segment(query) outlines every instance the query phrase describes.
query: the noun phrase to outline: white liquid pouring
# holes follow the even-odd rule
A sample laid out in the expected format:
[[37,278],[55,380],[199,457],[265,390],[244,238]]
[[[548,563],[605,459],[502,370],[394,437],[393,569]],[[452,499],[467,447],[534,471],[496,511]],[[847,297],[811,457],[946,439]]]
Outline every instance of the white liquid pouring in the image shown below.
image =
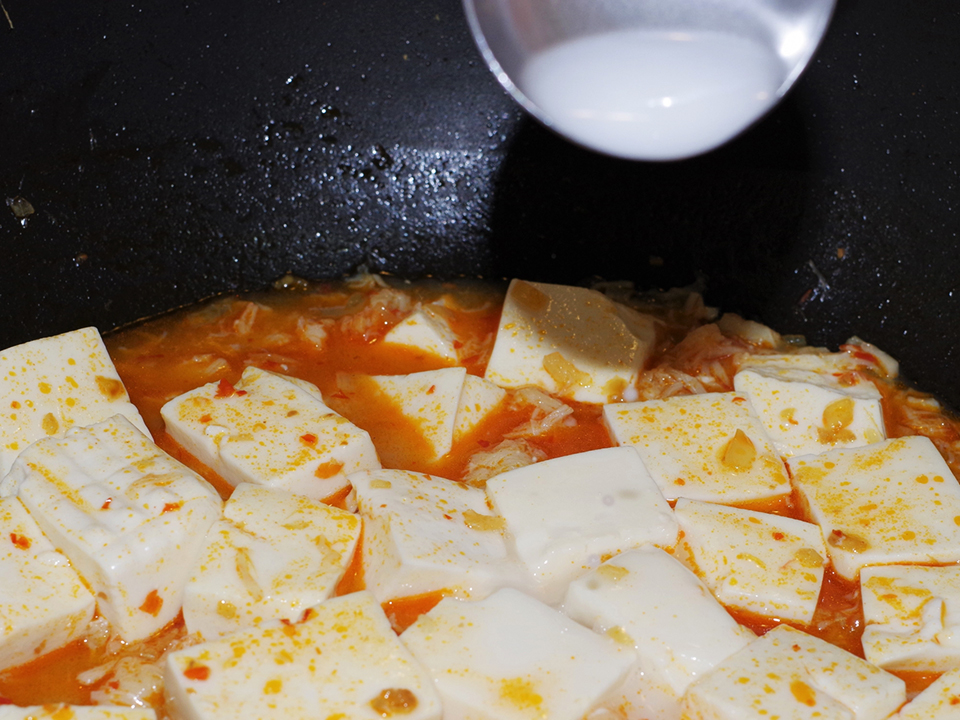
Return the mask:
[[523,68],[517,86],[540,109],[555,129],[588,147],[627,158],[657,160],[687,157],[714,149],[748,127],[778,101],[777,90],[786,78],[787,68],[769,47],[731,34],[707,31],[684,32],[624,30],[581,38],[556,45],[532,57]]

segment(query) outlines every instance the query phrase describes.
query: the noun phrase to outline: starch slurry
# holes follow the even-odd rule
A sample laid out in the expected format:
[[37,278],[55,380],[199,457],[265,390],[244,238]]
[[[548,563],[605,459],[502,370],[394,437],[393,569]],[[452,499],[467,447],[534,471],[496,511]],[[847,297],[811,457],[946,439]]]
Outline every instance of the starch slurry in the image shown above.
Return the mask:
[[522,70],[519,87],[543,111],[555,129],[591,148],[633,159],[673,159],[712,150],[750,125],[777,101],[777,90],[787,75],[785,65],[772,50],[755,41],[725,33],[706,31],[685,32],[673,31],[623,30],[580,38],[556,45],[534,56]]

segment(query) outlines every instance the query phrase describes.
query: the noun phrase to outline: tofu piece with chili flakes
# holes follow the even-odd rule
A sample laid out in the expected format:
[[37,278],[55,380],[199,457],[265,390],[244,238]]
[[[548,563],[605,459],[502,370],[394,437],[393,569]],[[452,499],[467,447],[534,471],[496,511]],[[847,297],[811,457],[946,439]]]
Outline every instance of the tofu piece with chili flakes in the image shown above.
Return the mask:
[[94,614],[96,602],[64,555],[58,553],[16,497],[0,499],[0,614],[0,670],[20,665],[67,644],[83,633]]
[[169,434],[189,452],[234,486],[246,482],[286,490],[318,499],[333,495],[347,486],[346,474],[381,467],[369,434],[326,406],[318,389],[308,382],[247,366],[235,387],[225,381],[207,384],[171,400],[160,410]]
[[898,709],[906,699],[905,684],[902,680],[839,648],[787,625],[780,625],[729,658],[712,671],[691,685],[683,699],[683,718],[702,720],[767,720],[775,717],[794,720],[821,718],[860,720],[882,720]]
[[896,565],[864,568],[859,575],[865,625],[862,644],[866,659],[875,665],[891,671],[943,672],[960,667],[960,566],[954,565],[941,567]]
[[604,403],[629,395],[656,341],[655,321],[650,317],[616,304],[598,291],[577,287],[513,280],[507,291],[493,350],[485,372],[485,379],[505,388],[517,388],[532,384],[554,395],[581,402]]
[[835,569],[845,579],[856,580],[862,568],[871,565],[960,562],[960,486],[931,440],[921,436],[908,436],[889,440],[860,448],[831,450],[816,456],[803,456],[787,459],[794,483],[807,516],[820,525],[828,553]]
[[440,720],[441,704],[428,673],[418,664],[397,637],[376,600],[366,591],[330,599],[307,610],[301,622],[270,621],[255,629],[238,632],[214,642],[203,643],[167,654],[164,669],[166,708],[173,711],[175,720],[235,720],[239,718],[283,718],[287,720],[343,718],[377,720],[401,716],[405,720]]
[[442,315],[442,310],[425,305],[411,314],[389,331],[383,338],[383,343],[402,346],[415,349],[419,354],[431,355],[453,364],[458,363],[457,339],[448,322]]
[[791,490],[784,464],[756,415],[746,395],[734,391],[671,397],[667,399],[630,403],[614,403],[603,406],[603,416],[607,429],[619,446],[634,446],[667,500],[685,498],[728,504],[777,499],[788,495]]
[[296,619],[307,608],[331,597],[351,560],[360,534],[361,520],[353,514],[300,495],[246,483],[239,485],[224,506],[223,517],[208,530],[203,551],[184,592],[183,613],[187,631],[210,640],[269,619]]
[[729,656],[745,647],[756,636],[748,629],[739,625],[717,601],[702,582],[676,559],[658,548],[649,545],[620,554],[571,584],[563,604],[564,612],[578,622],[635,650],[637,659],[624,683],[610,699],[614,707],[623,708],[628,717],[643,717],[652,720],[673,720],[678,716],[680,699],[691,682],[709,672]]
[[438,591],[464,598],[479,599],[506,585],[514,585],[521,581],[519,566],[509,555],[502,531],[504,522],[489,509],[483,490],[438,477],[399,470],[382,470],[357,473],[350,476],[363,522],[362,561],[366,586],[381,602]]
[[832,353],[820,348],[804,348],[797,352],[791,353],[750,354],[743,357],[745,361],[741,366],[770,367],[829,374],[833,377],[846,381],[851,373],[873,373],[886,378],[897,378],[899,369],[897,361],[875,346],[856,337],[851,337],[841,348],[841,352]]
[[381,375],[369,377],[377,391],[401,413],[416,429],[425,442],[429,453],[425,460],[434,461],[449,453],[452,447],[457,426],[457,418],[467,374],[464,368],[457,367],[402,375]]
[[38,706],[22,706],[6,705],[0,706],[0,720],[156,720],[156,713],[153,709],[118,706],[86,706],[63,704],[49,704]]
[[457,442],[472,432],[493,412],[497,409],[506,398],[507,393],[501,388],[481,378],[466,373],[456,413],[453,435],[453,443]]
[[807,624],[812,620],[822,585],[827,555],[819,526],[779,515],[751,511],[681,498],[675,506],[675,516],[683,533],[681,543],[692,559],[698,573],[717,599],[726,606],[767,617]]
[[960,720],[960,667],[943,674],[935,681],[892,716],[891,720]]
[[0,484],[0,496],[18,496],[46,536],[63,553],[96,596],[99,611],[127,642],[146,638],[176,618],[180,611],[183,592],[195,560],[199,557],[205,533],[220,515],[222,502],[214,489],[201,477],[163,452],[121,415],[99,423],[69,430],[63,438],[48,438],[35,443],[22,453]]
[[786,456],[816,454],[834,447],[856,447],[878,442],[886,438],[880,393],[874,384],[858,372],[848,372],[836,377],[828,372],[826,366],[820,371],[801,370],[773,364],[741,369],[734,377],[734,389],[748,395],[766,430],[780,454]]
[[670,549],[676,543],[678,528],[671,509],[634,449],[628,447],[603,449],[555,458],[500,474],[486,483],[486,491],[496,513],[504,519],[511,545],[537,587],[539,599],[552,604],[561,600],[570,582],[611,556],[648,542]]
[[120,413],[146,435],[150,435],[137,409],[132,403],[96,328],[90,327],[55,336],[43,338],[0,351],[0,445],[0,476],[6,473],[19,453],[34,441],[51,436],[60,436],[70,427],[90,425]]
[[431,675],[443,703],[444,720],[467,718],[474,720],[581,720],[622,680],[634,660],[633,652],[575,623],[561,613],[514,589],[502,589],[484,600],[470,603],[447,597],[404,632],[400,638]]
[[847,373],[858,372],[864,365],[860,363],[850,354],[843,352],[830,352],[814,349],[810,352],[805,348],[798,352],[792,353],[752,353],[745,356],[739,368],[752,367],[770,367],[801,371],[833,374],[838,377]]

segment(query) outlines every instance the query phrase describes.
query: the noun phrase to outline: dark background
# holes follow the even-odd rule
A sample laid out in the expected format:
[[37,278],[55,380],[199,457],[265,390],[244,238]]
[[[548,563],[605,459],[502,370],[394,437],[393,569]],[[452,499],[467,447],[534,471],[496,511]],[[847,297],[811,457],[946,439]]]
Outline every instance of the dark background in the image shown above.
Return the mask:
[[572,147],[521,114],[485,67],[470,38],[458,0],[306,0],[134,3],[111,0],[3,0],[14,29],[0,15],[0,200],[22,195],[37,209],[25,227],[0,203],[0,347],[92,323],[103,330],[213,294],[261,287],[288,271],[309,278],[337,277],[359,266],[406,276],[484,276],[579,282],[593,276],[633,280],[643,287],[668,287],[704,279],[708,301],[833,347],[855,333],[900,357],[906,376],[960,408],[960,302],[957,210],[960,197],[960,19],[956,0],[842,0],[818,57],[784,103],[735,142],[706,156],[674,164],[629,163]]

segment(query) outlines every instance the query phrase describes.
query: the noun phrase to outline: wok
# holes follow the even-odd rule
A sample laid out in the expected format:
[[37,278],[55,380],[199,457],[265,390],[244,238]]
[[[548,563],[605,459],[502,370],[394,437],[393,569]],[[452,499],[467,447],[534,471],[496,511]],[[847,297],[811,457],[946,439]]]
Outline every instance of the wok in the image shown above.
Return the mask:
[[523,115],[489,73],[472,43],[458,0],[282,0],[143,3],[3,0],[13,30],[0,15],[0,191],[6,199],[25,198],[35,210],[24,227],[11,209],[0,207],[0,347],[89,324],[106,329],[217,293],[261,288],[286,272],[312,278],[340,276],[361,266],[404,276],[511,276],[574,283],[596,276],[632,280],[644,288],[704,283],[707,301],[834,348],[854,332],[900,358],[905,376],[960,407],[960,301],[957,209],[960,204],[960,12],[954,0],[841,0],[820,52],[786,102],[731,144],[705,156],[674,164],[639,164],[604,157],[568,144]]

